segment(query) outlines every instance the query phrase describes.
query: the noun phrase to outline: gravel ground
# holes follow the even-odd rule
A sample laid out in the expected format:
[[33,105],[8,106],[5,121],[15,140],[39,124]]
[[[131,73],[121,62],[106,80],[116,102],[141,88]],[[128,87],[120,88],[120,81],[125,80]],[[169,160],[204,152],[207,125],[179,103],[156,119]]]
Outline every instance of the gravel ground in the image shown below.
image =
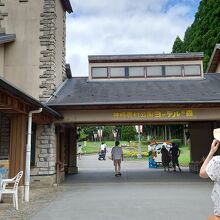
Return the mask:
[[59,187],[54,187],[46,188],[48,187],[42,188],[35,188],[30,190],[30,202],[28,203],[19,203],[19,210],[17,211],[13,208],[12,197],[11,199],[12,196],[5,199],[4,198],[4,203],[0,203],[0,220],[27,220],[41,209],[46,206],[52,201],[60,194],[68,189],[68,186],[57,186]]

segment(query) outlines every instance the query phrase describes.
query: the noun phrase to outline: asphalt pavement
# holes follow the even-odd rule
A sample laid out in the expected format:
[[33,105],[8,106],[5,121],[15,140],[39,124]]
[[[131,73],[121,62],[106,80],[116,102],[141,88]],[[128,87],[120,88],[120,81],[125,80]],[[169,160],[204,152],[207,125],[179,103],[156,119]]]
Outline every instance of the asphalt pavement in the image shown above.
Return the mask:
[[32,215],[31,220],[74,220],[72,219],[81,220],[134,220],[143,220],[147,219],[152,220],[206,220],[208,216],[212,214],[213,205],[210,197],[213,184],[211,181],[202,179],[196,174],[189,173],[188,168],[182,168],[183,172],[164,172],[162,168],[153,169],[149,169],[146,161],[142,160],[138,161],[123,161],[122,166],[122,177],[115,177],[113,163],[108,157],[105,161],[99,161],[97,155],[91,156],[82,156],[81,160],[78,160],[79,174],[69,176],[63,185],[67,190],[60,194],[37,213]]

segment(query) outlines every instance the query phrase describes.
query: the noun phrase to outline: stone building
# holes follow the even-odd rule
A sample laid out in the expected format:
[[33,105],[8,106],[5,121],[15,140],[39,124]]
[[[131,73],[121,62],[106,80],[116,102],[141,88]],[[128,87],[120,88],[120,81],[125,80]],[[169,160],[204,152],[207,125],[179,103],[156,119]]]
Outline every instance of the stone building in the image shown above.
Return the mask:
[[[61,149],[66,143],[60,141],[62,136],[65,135],[65,128],[54,124],[54,121],[61,119],[62,115],[50,108],[45,104],[66,79],[71,77],[71,73],[70,66],[65,64],[66,18],[66,12],[71,13],[72,8],[69,0],[0,0],[0,132],[0,168],[5,167],[8,171],[7,175],[11,177],[21,170],[25,170],[25,166],[26,156],[25,151],[27,142],[29,115],[32,115],[31,164],[31,181],[37,183],[54,184],[63,176],[64,168],[64,155],[61,156]],[[32,112],[34,110],[39,110],[38,113]],[[23,177],[22,184],[25,182]],[[56,176],[59,172],[59,178]]]

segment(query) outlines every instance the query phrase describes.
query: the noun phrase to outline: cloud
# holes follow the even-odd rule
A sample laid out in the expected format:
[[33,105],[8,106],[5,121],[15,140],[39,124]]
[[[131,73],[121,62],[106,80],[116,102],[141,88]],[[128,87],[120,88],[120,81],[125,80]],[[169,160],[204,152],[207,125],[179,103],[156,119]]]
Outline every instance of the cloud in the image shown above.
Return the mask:
[[88,55],[121,54],[139,54],[171,52],[173,43],[177,35],[183,38],[185,30],[193,21],[193,16],[200,0],[195,0],[192,6],[192,1],[186,0],[181,0],[177,1],[171,0],[119,0],[71,0],[74,13],[67,16],[67,61],[71,66],[73,76],[88,76]]

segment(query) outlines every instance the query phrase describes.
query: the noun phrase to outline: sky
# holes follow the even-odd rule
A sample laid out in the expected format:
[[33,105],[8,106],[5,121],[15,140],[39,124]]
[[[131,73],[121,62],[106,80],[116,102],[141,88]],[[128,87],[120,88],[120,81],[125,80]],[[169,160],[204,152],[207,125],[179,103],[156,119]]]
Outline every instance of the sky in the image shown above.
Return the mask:
[[145,54],[168,53],[172,52],[172,47],[177,35],[183,38],[186,28],[191,25],[198,7],[200,0],[70,0],[74,13],[67,14],[66,41],[66,62],[70,64],[73,77],[84,76],[88,76],[88,55],[108,55],[131,54]]

